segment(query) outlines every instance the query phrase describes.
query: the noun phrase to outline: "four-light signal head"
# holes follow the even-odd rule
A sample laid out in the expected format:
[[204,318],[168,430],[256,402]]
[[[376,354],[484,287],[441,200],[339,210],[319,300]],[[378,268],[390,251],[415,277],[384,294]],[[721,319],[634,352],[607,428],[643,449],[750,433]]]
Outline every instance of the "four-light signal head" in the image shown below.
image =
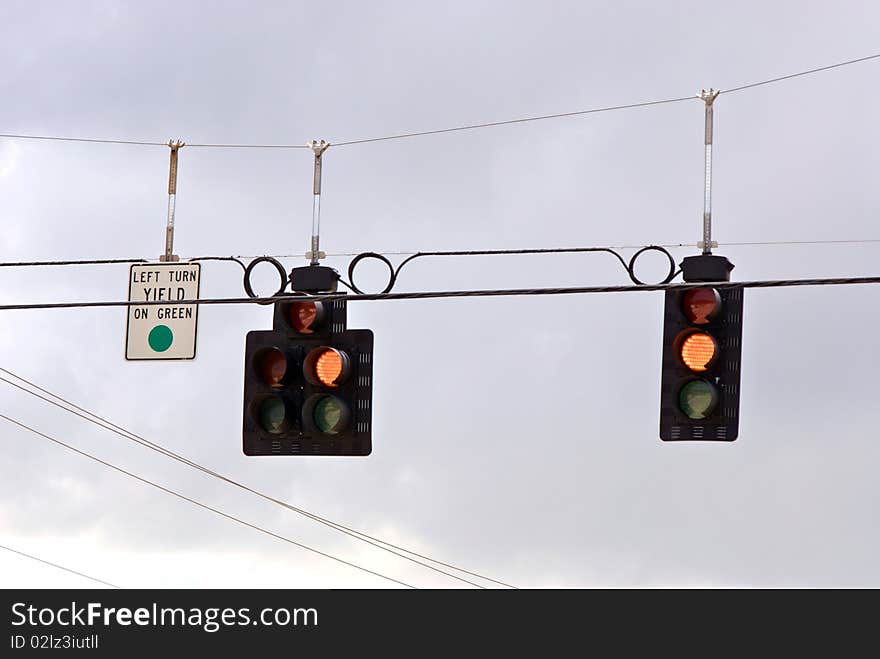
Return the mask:
[[372,337],[371,330],[346,330],[345,300],[296,300],[276,302],[272,331],[249,331],[246,347],[245,396],[243,448],[247,455],[368,455],[371,451]]

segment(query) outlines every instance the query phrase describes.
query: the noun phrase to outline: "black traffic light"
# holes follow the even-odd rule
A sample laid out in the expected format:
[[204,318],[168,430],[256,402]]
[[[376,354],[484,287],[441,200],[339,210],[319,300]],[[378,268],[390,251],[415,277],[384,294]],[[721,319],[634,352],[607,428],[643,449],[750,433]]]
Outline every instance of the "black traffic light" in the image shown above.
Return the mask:
[[[708,284],[704,287],[666,291],[664,318],[660,427],[660,438],[665,441],[696,440],[734,441],[738,435],[743,289],[715,288]],[[705,255],[685,258],[682,266],[685,282],[726,281],[733,266],[724,257]]]
[[346,300],[318,301],[301,300],[276,302],[272,331],[252,331],[247,334],[245,358],[243,428],[243,452],[247,455],[317,455],[363,456],[371,454],[371,412],[373,333],[369,330],[346,330]]

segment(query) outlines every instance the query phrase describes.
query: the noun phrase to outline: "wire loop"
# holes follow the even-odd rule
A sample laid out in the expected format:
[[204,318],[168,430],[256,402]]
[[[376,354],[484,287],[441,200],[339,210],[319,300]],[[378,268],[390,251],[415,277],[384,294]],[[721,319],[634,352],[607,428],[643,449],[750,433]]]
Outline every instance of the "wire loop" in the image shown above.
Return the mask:
[[[470,256],[572,253],[588,253],[603,252],[612,254],[620,263],[633,283],[640,285],[655,285],[666,284],[673,280],[676,275],[676,266],[674,258],[666,248],[656,245],[650,245],[641,248],[635,252],[628,263],[615,249],[604,247],[506,250],[427,252],[418,252],[405,259],[395,268],[387,257],[376,252],[364,252],[357,255],[350,261],[348,268],[348,276],[349,282],[345,282],[357,295],[366,293],[355,284],[355,269],[363,260],[370,259],[379,260],[387,266],[389,273],[388,283],[383,290],[374,293],[380,295],[389,293],[395,286],[401,269],[411,261],[417,258],[427,256]],[[647,251],[655,251],[663,253],[669,261],[669,271],[665,278],[653,284],[643,281],[636,276],[634,270],[637,259]]]
[[666,284],[672,281],[676,275],[676,264],[674,258],[668,250],[660,246],[650,245],[640,249],[632,256],[626,269],[631,280],[638,285],[656,285],[640,280],[635,274],[634,270],[635,264],[639,256],[649,251],[657,251],[663,253],[669,261],[669,271],[666,277],[656,284]]
[[254,267],[260,263],[265,262],[272,263],[278,272],[281,284],[280,287],[271,297],[277,297],[283,294],[288,284],[288,275],[283,265],[276,259],[270,256],[262,256],[254,259],[249,263],[245,269],[243,280],[244,289],[248,296],[252,298],[259,298],[260,296],[255,293],[250,282],[250,278]]

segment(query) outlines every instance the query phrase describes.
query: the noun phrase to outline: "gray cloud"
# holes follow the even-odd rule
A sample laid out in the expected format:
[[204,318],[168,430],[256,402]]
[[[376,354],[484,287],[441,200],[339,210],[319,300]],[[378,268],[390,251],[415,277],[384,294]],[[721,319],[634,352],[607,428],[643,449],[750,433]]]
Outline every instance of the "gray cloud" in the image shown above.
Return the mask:
[[[663,445],[657,437],[662,297],[656,293],[513,299],[404,301],[351,304],[350,325],[375,330],[374,454],[363,460],[257,460],[240,454],[244,334],[271,323],[267,308],[207,307],[200,312],[199,357],[192,364],[132,364],[123,362],[124,312],[115,310],[5,312],[0,321],[5,366],[183,454],[323,515],[521,585],[877,585],[876,458],[877,291],[870,286],[746,291],[741,435],[732,445]],[[157,140],[302,143],[311,138],[342,140],[695,93],[702,87],[724,87],[866,54],[876,48],[868,5],[653,3],[462,3],[444,8],[408,3],[264,3],[258,10],[236,3],[96,4],[6,3],[3,8],[0,131]],[[698,102],[406,140],[330,149],[325,159],[322,247],[330,252],[697,242],[702,209],[702,110]],[[724,242],[875,238],[878,95],[863,83],[878,65],[869,63],[719,98],[716,113],[716,234],[739,279],[876,274],[876,246],[734,247]],[[375,581],[232,525],[7,426],[0,426],[5,458],[0,469],[0,532],[35,539],[64,536],[105,557],[143,557],[117,580],[136,586],[165,581],[162,556],[198,556],[205,572],[179,576],[176,585],[223,584],[263,559],[325,584],[375,585]],[[157,256],[163,248],[167,149],[0,140],[2,260]],[[176,247],[180,255],[302,253],[309,247],[311,166],[308,151],[182,150]],[[445,582],[188,471],[3,386],[0,410],[107,459],[308,543],[429,586]],[[426,259],[406,266],[399,290],[625,283],[625,275],[607,255]],[[0,271],[4,302],[122,299],[127,291],[125,266]],[[240,275],[234,264],[206,263],[203,296],[240,295]],[[382,271],[365,266],[363,281],[381,288]],[[647,275],[662,271],[663,263],[644,262]]]

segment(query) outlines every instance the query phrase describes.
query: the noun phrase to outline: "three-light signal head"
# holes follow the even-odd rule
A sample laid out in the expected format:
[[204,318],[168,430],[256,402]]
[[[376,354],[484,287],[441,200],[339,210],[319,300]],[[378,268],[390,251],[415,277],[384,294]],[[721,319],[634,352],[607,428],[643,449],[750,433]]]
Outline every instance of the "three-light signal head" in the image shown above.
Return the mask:
[[714,255],[685,257],[682,267],[685,283],[699,285],[681,290],[668,290],[665,295],[661,392],[660,438],[667,441],[686,440],[712,440],[733,441],[738,435],[739,394],[743,291],[739,288],[717,285],[712,283],[729,281],[729,274],[733,267],[726,258]]
[[[719,292],[712,287],[689,289],[682,297],[682,312],[689,323],[694,324],[682,330],[675,339],[673,350],[678,363],[696,376],[705,375],[718,359],[720,349],[716,338],[708,331],[707,326],[720,317],[722,310],[722,301]],[[717,406],[719,395],[715,385],[704,377],[694,377],[683,384],[678,393],[676,402],[679,409],[687,418],[694,420],[706,419]]]

